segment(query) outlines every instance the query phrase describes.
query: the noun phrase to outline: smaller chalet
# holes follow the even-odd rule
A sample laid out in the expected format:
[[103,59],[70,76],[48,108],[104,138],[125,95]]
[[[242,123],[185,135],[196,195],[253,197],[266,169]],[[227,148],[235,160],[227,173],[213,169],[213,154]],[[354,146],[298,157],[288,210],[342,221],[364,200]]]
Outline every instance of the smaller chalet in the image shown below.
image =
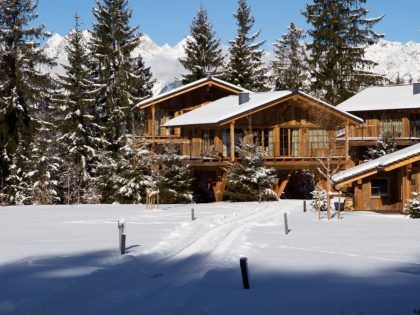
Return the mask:
[[420,83],[414,83],[415,84],[386,86],[375,86],[367,88],[337,106],[338,109],[351,113],[361,118],[365,121],[363,124],[351,127],[349,136],[350,146],[353,150],[352,155],[357,156],[361,159],[367,147],[374,146],[377,139],[381,137],[385,132],[394,132],[397,138],[397,146],[402,147],[409,146],[420,141]]
[[344,191],[347,196],[352,196],[352,202],[354,210],[387,210],[402,211],[408,199],[412,198],[412,192],[420,192],[420,143],[419,143],[394,152],[345,170],[333,176],[332,180],[337,190]]
[[230,95],[235,95],[242,92],[250,92],[240,87],[210,76],[154,96],[142,101],[135,106],[132,110],[141,112],[145,123],[144,129],[139,132],[143,140],[149,143],[156,143],[179,142],[180,132],[180,128],[162,128],[163,125],[171,119],[191,111],[209,103]]

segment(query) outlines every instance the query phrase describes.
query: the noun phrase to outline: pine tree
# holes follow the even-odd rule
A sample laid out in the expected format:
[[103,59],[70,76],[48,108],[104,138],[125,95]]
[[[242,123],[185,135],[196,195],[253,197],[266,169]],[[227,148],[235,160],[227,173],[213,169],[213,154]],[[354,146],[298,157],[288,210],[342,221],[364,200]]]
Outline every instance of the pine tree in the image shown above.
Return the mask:
[[305,54],[303,41],[305,37],[302,29],[297,28],[292,22],[288,28],[288,32],[281,37],[274,45],[275,49],[274,50],[275,58],[272,63],[273,75],[276,90],[295,89],[303,89],[305,85],[305,81],[307,80],[307,67],[305,64]]
[[210,74],[213,75],[218,74],[218,72],[223,66],[224,58],[221,47],[220,40],[215,34],[213,27],[208,18],[207,12],[204,7],[201,6],[193,20],[190,28],[191,36],[187,38],[185,46],[185,58],[180,58],[179,60],[184,67],[189,73],[183,75],[183,83],[189,83],[205,77]]
[[111,152],[103,151],[104,156],[100,159],[101,165],[96,169],[100,172],[98,180],[101,186],[102,194],[101,202],[106,203],[135,204],[140,203],[144,201],[148,189],[156,189],[156,177],[153,171],[154,167],[154,161],[151,156],[150,151],[145,147],[136,147],[132,138],[127,136],[122,138],[124,144],[120,144],[121,148],[121,153],[115,162]]
[[30,153],[28,171],[25,178],[25,181],[28,186],[28,196],[32,204],[55,204],[60,202],[59,191],[59,171],[61,163],[61,160],[58,156],[58,152],[56,142],[54,135],[54,126],[46,122],[42,122],[34,141],[30,144]]
[[162,203],[172,204],[183,203],[191,203],[193,200],[191,187],[193,178],[189,166],[183,164],[184,158],[178,154],[177,149],[174,145],[167,145],[165,148],[164,153],[157,156],[157,160],[160,165],[161,169],[158,173],[157,180],[157,185],[160,195],[160,199]]
[[247,89],[254,91],[263,91],[267,90],[267,81],[266,70],[262,59],[264,52],[261,47],[266,41],[255,42],[260,33],[260,30],[254,34],[250,34],[256,20],[251,15],[251,9],[245,0],[238,0],[238,9],[234,15],[238,27],[236,37],[235,39],[229,42],[230,46],[229,51],[230,55],[230,59],[224,76],[227,81]]
[[397,150],[396,139],[397,135],[395,132],[391,131],[387,131],[382,134],[381,138],[377,140],[376,145],[374,148],[368,148],[367,152],[367,156],[366,159],[369,160],[375,159],[385,155],[396,151]]
[[137,34],[138,27],[130,28],[130,22],[132,15],[132,11],[128,6],[128,0],[96,0],[96,7],[93,11],[96,21],[93,26],[92,36],[90,48],[94,64],[95,83],[99,88],[95,104],[104,127],[104,136],[109,144],[108,148],[114,152],[118,151],[119,138],[127,133],[131,133],[134,129],[132,108],[138,99],[141,89],[149,90],[145,96],[150,95],[150,69],[142,68],[143,64],[140,60],[135,60],[132,56],[134,49],[140,44],[141,34]]
[[404,212],[412,218],[420,218],[420,195],[418,192],[414,192],[416,193],[413,193],[413,198],[409,200],[406,206],[406,208]]
[[312,198],[311,205],[315,211],[327,211],[327,194],[325,190],[318,184],[315,187],[314,191],[311,192]]
[[[51,60],[46,57],[39,45],[40,39],[50,34],[45,30],[43,25],[38,26],[34,25],[38,15],[36,11],[39,1],[25,0],[2,0],[0,4],[0,120],[0,149],[7,151],[9,155],[14,156],[12,165],[14,168],[13,172],[24,169],[25,165],[17,165],[27,160],[17,158],[16,153],[18,146],[20,151],[25,151],[25,156],[29,149],[28,145],[32,140],[35,128],[34,117],[38,115],[41,102],[48,98],[47,91],[51,82],[49,74],[42,73],[40,69],[51,65]],[[2,176],[1,183],[9,175],[10,165],[6,159],[0,159]],[[19,144],[19,140],[25,140],[24,145]]]
[[94,118],[95,113],[94,104],[94,99],[96,91],[92,79],[92,74],[89,68],[90,61],[83,33],[80,29],[79,17],[75,15],[75,26],[68,36],[66,46],[66,50],[68,57],[68,65],[63,65],[65,71],[65,75],[59,76],[61,89],[59,91],[57,99],[60,110],[58,120],[61,133],[62,134],[58,141],[62,147],[61,154],[63,162],[62,171],[62,175],[60,180],[63,190],[63,201],[66,203],[86,203],[91,197],[91,191],[87,188],[92,186],[93,182],[92,173],[95,163],[95,154],[102,146],[104,142],[98,135],[97,131],[100,127]]
[[303,14],[312,28],[308,32],[312,39],[312,43],[308,44],[309,52],[308,63],[312,76],[312,92],[317,93],[322,92],[322,97],[328,102],[335,105],[355,94],[363,87],[378,83],[381,77],[369,71],[376,64],[364,57],[367,46],[375,43],[383,36],[376,33],[373,28],[383,17],[367,18],[369,10],[363,6],[367,0],[313,0],[312,4],[307,4]]
[[242,141],[241,143],[236,149],[239,154],[240,160],[240,164],[232,164],[228,170],[227,180],[225,194],[227,196],[233,201],[259,201],[276,200],[278,199],[274,191],[271,189],[275,180],[275,170],[271,168],[264,168],[264,157],[262,152],[258,149],[256,145]]
[[403,84],[404,84],[404,79],[401,77],[399,72],[398,72],[394,80],[394,83],[398,85]]

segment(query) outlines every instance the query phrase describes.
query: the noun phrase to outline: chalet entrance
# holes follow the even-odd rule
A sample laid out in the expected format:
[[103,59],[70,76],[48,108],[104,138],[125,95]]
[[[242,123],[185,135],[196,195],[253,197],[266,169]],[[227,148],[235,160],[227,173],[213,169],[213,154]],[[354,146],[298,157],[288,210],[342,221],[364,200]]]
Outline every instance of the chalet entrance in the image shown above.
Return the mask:
[[[279,191],[280,195],[279,198],[290,199],[312,199],[311,193],[314,189],[315,185],[315,177],[311,172],[303,170],[291,170],[289,171],[278,171],[278,176],[279,180],[277,185],[283,189]],[[283,191],[283,193],[280,192]]]

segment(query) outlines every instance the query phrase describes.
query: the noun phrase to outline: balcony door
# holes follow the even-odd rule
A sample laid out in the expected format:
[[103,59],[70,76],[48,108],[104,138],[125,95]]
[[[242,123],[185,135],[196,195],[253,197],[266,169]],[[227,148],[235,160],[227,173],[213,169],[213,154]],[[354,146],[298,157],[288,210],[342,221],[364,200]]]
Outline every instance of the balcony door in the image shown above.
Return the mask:
[[295,128],[280,128],[280,156],[286,156],[284,157],[293,156],[291,157],[299,156],[299,144],[300,142],[299,129]]

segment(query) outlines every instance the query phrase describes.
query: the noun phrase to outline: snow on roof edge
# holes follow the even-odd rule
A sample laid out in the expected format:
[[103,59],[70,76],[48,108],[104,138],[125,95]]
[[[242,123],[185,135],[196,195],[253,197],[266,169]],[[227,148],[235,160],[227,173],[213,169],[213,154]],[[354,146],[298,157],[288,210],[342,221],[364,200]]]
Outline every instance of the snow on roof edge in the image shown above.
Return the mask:
[[366,172],[377,168],[381,168],[396,162],[407,159],[416,155],[420,155],[420,143],[413,145],[405,148],[383,156],[373,160],[366,162],[345,170],[332,176],[332,181],[337,184],[356,175],[360,175]]
[[253,93],[253,92],[236,85],[230,83],[215,77],[207,77],[189,83],[170,90],[166,92],[150,97],[141,101],[132,108],[132,110],[139,108],[148,104],[151,102],[156,101],[163,98],[175,93],[180,92],[194,86],[199,85],[203,83],[213,81],[221,84],[238,90],[239,91],[247,93]]

